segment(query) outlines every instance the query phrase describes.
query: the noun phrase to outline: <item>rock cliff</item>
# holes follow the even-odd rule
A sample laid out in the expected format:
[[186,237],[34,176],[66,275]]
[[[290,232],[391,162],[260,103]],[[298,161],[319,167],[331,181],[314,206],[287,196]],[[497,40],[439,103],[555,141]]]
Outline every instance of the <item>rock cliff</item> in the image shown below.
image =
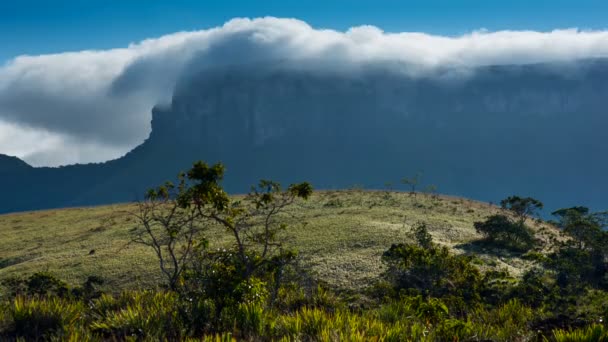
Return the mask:
[[437,185],[441,192],[494,202],[510,194],[530,195],[545,201],[550,208],[579,204],[599,209],[607,209],[608,142],[605,137],[608,126],[608,60],[587,60],[567,65],[488,66],[471,70],[441,70],[424,77],[411,77],[390,67],[369,65],[351,72],[337,71],[313,72],[282,64],[214,69],[190,75],[177,84],[171,106],[154,108],[152,119],[152,133],[144,143],[122,158],[102,164],[33,169],[2,178],[1,183],[9,182],[20,201],[0,200],[0,211],[7,211],[137,200],[146,188],[172,178],[194,160],[221,161],[227,165],[226,187],[233,192],[243,192],[259,178],[270,178],[285,182],[307,180],[319,188],[342,188],[356,184],[376,189],[421,170],[423,183]]

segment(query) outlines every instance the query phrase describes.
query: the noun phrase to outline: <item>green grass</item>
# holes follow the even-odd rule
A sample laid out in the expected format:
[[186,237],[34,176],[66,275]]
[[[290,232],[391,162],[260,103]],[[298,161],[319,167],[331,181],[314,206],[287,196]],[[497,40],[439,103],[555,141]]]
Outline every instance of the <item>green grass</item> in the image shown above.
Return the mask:
[[[477,253],[487,267],[507,270],[516,277],[531,264],[513,253],[483,248],[470,243],[480,238],[472,224],[502,210],[486,203],[445,196],[436,197],[419,193],[415,198],[406,193],[378,191],[347,190],[318,192],[308,201],[295,204],[282,217],[290,225],[285,237],[288,245],[299,250],[302,264],[310,269],[320,279],[339,289],[357,290],[372,283],[382,270],[380,255],[392,244],[408,240],[408,227],[419,221],[426,222],[435,241],[453,248],[456,253]],[[90,275],[98,275],[107,280],[106,287],[112,291],[155,286],[161,280],[155,255],[147,247],[130,243],[129,230],[137,224],[128,213],[137,210],[133,204],[117,205],[20,213],[0,216],[0,280],[12,277],[25,277],[37,271],[47,271],[71,284],[81,283]],[[545,240],[559,235],[553,226],[529,220],[538,238]],[[229,241],[219,227],[210,227],[208,233],[213,236],[212,241]]]

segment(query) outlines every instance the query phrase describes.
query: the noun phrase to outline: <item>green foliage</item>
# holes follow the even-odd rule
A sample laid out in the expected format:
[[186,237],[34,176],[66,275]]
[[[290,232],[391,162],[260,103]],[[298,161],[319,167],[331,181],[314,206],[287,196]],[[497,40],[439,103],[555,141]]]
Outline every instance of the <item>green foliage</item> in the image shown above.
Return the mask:
[[553,213],[559,220],[558,224],[566,235],[567,239],[555,245],[553,251],[545,257],[537,259],[541,266],[528,271],[524,276],[520,288],[520,295],[524,295],[534,306],[544,302],[555,312],[559,312],[569,315],[576,311],[572,309],[574,304],[591,289],[608,289],[608,249],[605,245],[608,241],[608,233],[602,231],[596,215],[590,214],[588,209],[584,207],[573,207],[558,210]]
[[560,329],[553,332],[553,336],[556,342],[604,342],[608,341],[608,330],[603,325],[595,324],[584,328],[568,331]]
[[[295,252],[283,248],[278,235],[288,227],[276,217],[298,199],[308,199],[313,192],[309,183],[292,184],[285,190],[276,182],[262,180],[241,200],[231,200],[220,184],[225,172],[222,163],[211,166],[197,161],[190,170],[179,175],[177,187],[169,183],[148,192],[147,201],[140,204],[140,212],[136,216],[140,225],[135,231],[134,241],[152,247],[158,258],[161,270],[168,280],[169,287],[199,301],[213,298],[216,314],[216,319],[220,319],[222,310],[229,306],[235,307],[246,298],[243,289],[252,287],[254,278],[259,279],[264,286],[274,280],[278,281],[281,269],[295,258]],[[208,241],[203,235],[205,227],[213,224],[220,224],[234,240],[230,246],[214,251],[208,250]]]
[[484,236],[485,241],[494,245],[510,249],[516,251],[526,251],[533,247],[535,243],[534,235],[530,228],[520,223],[511,221],[506,215],[493,215],[482,222],[475,222],[474,226],[477,232]]
[[66,283],[58,279],[51,274],[43,272],[38,272],[29,277],[26,284],[27,288],[26,291],[28,295],[36,295],[41,296],[52,295],[56,295],[60,297],[65,296],[70,292]]
[[90,326],[91,330],[104,336],[110,336],[122,338],[135,337],[144,339],[169,340],[176,340],[185,335],[186,329],[180,315],[178,299],[176,293],[166,292],[156,292],[144,291],[125,294],[117,302],[110,297],[104,296],[92,304],[93,309],[96,315],[96,319]]
[[65,335],[68,331],[73,330],[75,326],[83,323],[85,309],[84,305],[80,302],[64,299],[54,296],[47,298],[26,297],[18,296],[8,308],[8,316],[11,323],[9,330],[5,333],[10,336],[21,337],[29,339],[38,338],[42,336],[49,338],[52,336],[60,336]]
[[25,279],[21,279],[15,278],[6,280],[2,283],[8,290],[8,298],[14,298],[18,296],[39,297],[58,297],[62,298],[73,297],[89,300],[98,297],[101,293],[98,287],[104,283],[103,278],[96,276],[89,276],[81,286],[71,287],[65,282],[59,279],[52,274],[47,272],[37,272]]
[[[40,338],[71,341],[92,340],[139,340],[143,341],[174,340],[199,340],[224,341],[242,340],[369,341],[440,341],[487,340],[500,341],[529,340],[538,333],[530,327],[534,321],[544,315],[542,311],[534,310],[514,299],[491,308],[469,306],[466,317],[453,313],[441,299],[418,296],[405,296],[388,302],[377,308],[355,311],[339,308],[328,310],[321,306],[303,306],[294,310],[284,311],[271,308],[262,301],[242,302],[232,309],[221,312],[223,324],[216,332],[200,330],[188,324],[188,317],[191,313],[183,310],[183,299],[177,293],[164,291],[131,291],[118,296],[102,295],[87,306],[80,299],[42,298],[30,298],[20,297],[5,310],[9,323],[0,325],[0,340],[21,336],[29,340]],[[591,324],[588,328],[575,330],[549,330],[545,336],[561,341],[586,340],[592,341],[605,339],[606,328]]]
[[[373,286],[366,292],[333,287],[315,279],[316,275],[297,263],[297,252],[287,247],[286,222],[298,222],[287,208],[311,196],[312,188],[308,183],[294,184],[285,189],[275,182],[263,180],[246,195],[231,199],[220,185],[225,167],[198,162],[188,171],[179,175],[177,184],[168,183],[150,191],[135,216],[136,229],[131,231],[132,238],[155,253],[168,286],[161,289],[102,293],[103,279],[91,275],[81,286],[72,287],[47,272],[4,283],[11,293],[0,301],[0,339],[87,341],[91,340],[184,341],[451,341],[606,340],[606,328],[602,324],[608,314],[606,284],[606,243],[601,214],[592,214],[584,207],[568,208],[555,212],[566,238],[521,256],[532,267],[520,278],[504,269],[487,268],[488,262],[470,255],[451,253],[446,240],[434,242],[425,222],[416,223],[409,234],[414,244],[394,244],[381,255],[386,268],[379,282],[367,277]],[[496,215],[474,225],[488,241],[524,251],[533,244],[535,238],[523,222],[543,205],[534,199],[512,196],[501,204],[514,215]],[[356,210],[371,210],[378,198],[359,192],[355,201],[332,198],[349,215]],[[416,206],[442,205],[436,198],[430,203],[421,195]],[[317,214],[327,213],[332,202],[324,201]],[[222,228],[227,234],[210,234],[211,226]],[[404,218],[404,225],[420,218],[406,220],[399,206],[394,209]],[[461,212],[477,213],[480,209],[471,207]],[[357,265],[343,269],[349,275]],[[379,243],[384,250],[390,241],[383,241]],[[317,249],[307,257],[316,257]],[[391,206],[401,203],[391,200]]]
[[543,209],[544,206],[543,203],[536,199],[529,197],[510,196],[500,202],[502,208],[510,211],[515,214],[518,219],[520,225],[523,225],[527,217],[537,215],[539,211]]
[[427,225],[423,222],[418,222],[413,226],[411,231],[411,235],[420,247],[429,249],[434,247],[433,240],[431,235],[428,231]]
[[431,297],[441,298],[446,297],[459,298],[468,303],[479,300],[482,276],[478,269],[473,265],[471,257],[462,255],[452,255],[447,247],[434,245],[428,248],[415,245],[395,244],[382,255],[382,260],[387,266],[384,277],[395,289],[398,293],[421,294],[426,298]]
[[521,330],[517,333],[524,334],[526,329],[525,328],[534,318],[534,313],[532,309],[524,305],[518,299],[512,299],[490,311],[482,312],[481,319],[486,323],[496,326],[501,326],[510,330]]
[[558,225],[563,228],[572,222],[574,222],[589,216],[589,208],[580,206],[565,208],[559,209],[551,213],[551,214],[559,219]]

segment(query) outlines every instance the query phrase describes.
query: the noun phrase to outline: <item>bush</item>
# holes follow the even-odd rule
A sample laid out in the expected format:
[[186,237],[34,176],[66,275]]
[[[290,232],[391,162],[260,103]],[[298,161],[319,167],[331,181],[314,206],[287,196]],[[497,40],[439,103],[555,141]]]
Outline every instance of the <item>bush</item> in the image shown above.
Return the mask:
[[8,315],[12,325],[10,329],[10,334],[17,337],[23,337],[29,339],[37,339],[42,336],[48,337],[55,336],[61,336],[74,329],[75,325],[82,324],[85,309],[82,303],[56,297],[46,298],[29,298],[18,296],[8,310]]
[[473,302],[479,300],[482,283],[482,276],[478,269],[471,263],[472,257],[461,255],[452,255],[446,246],[433,246],[427,249],[419,246],[402,244],[395,244],[382,255],[382,260],[388,267],[382,276],[394,287],[397,292],[413,294],[420,294],[424,297],[444,297],[451,296],[461,298],[466,302]]
[[535,243],[534,235],[531,229],[522,223],[510,221],[511,219],[503,215],[494,215],[489,217],[486,221],[480,222],[475,222],[474,226],[477,232],[483,236],[486,242],[515,251],[523,252],[527,251],[533,247]]
[[104,335],[123,338],[134,336],[140,338],[163,340],[176,340],[185,335],[186,328],[180,315],[178,299],[176,293],[144,291],[138,292],[125,293],[117,301],[108,296],[103,296],[92,304],[97,311],[98,319],[91,324],[91,329]]
[[595,324],[584,328],[568,331],[559,329],[554,331],[553,335],[556,342],[608,342],[608,330],[603,325]]
[[418,222],[412,227],[412,231],[410,233],[411,237],[417,242],[420,247],[425,248],[433,248],[433,242],[431,234],[428,232],[428,228],[424,222]]

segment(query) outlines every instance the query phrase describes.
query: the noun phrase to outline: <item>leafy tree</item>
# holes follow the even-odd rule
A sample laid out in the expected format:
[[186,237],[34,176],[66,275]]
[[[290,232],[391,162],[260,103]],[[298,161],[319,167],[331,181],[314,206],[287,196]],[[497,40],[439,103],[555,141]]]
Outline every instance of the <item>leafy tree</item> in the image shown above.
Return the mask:
[[524,224],[527,217],[537,215],[540,210],[544,207],[543,203],[536,199],[529,197],[510,196],[500,202],[502,208],[510,211],[514,213],[518,219],[519,224],[522,225]]
[[242,281],[247,281],[260,270],[273,264],[280,264],[282,259],[292,258],[294,253],[283,250],[277,234],[287,227],[277,220],[277,216],[298,198],[307,199],[313,191],[309,183],[294,184],[284,191],[278,183],[263,180],[242,200],[231,200],[220,184],[223,178],[225,169],[222,164],[209,165],[199,161],[188,171],[178,176],[179,182],[177,186],[169,183],[149,191],[144,202],[139,203],[139,211],[135,215],[139,224],[133,231],[134,236],[133,241],[152,247],[158,258],[161,270],[168,280],[170,289],[176,289],[185,270],[200,262],[201,256],[217,261],[217,255],[207,252],[208,241],[202,234],[210,224],[219,224],[233,237],[233,244],[227,248],[231,257],[230,266]]
[[560,209],[551,214],[559,218],[558,226],[572,239],[571,244],[579,249],[594,250],[598,251],[605,248],[606,238],[606,233],[603,229],[603,219],[604,213],[590,213],[588,207],[576,207]]
[[558,224],[561,228],[563,228],[573,221],[577,221],[583,218],[588,217],[589,213],[589,209],[587,207],[579,206],[574,207],[566,208],[559,209],[551,213],[551,214],[559,219]]
[[[130,214],[136,218],[137,226],[131,230],[132,242],[151,247],[157,257],[161,272],[165,277],[170,289],[177,290],[178,282],[187,265],[191,262],[196,250],[207,246],[207,240],[201,235],[208,224],[196,209],[183,205],[183,197],[185,192],[189,191],[190,176],[182,173],[178,176],[179,180],[178,187],[168,181],[165,185],[148,191],[144,201],[137,203],[138,210]],[[216,177],[221,177],[224,171],[219,167],[215,169]]]
[[[236,254],[241,267],[240,271],[243,279],[248,280],[257,270],[277,261],[283,251],[281,242],[278,238],[278,234],[286,229],[286,225],[277,220],[278,215],[282,213],[284,209],[295,202],[299,198],[306,199],[312,194],[312,188],[309,183],[293,184],[284,191],[278,183],[262,180],[244,199],[227,202],[224,201],[225,193],[220,194],[214,189],[206,190],[200,187],[191,193],[195,195],[185,202],[187,207],[192,207],[203,217],[223,226],[233,237],[233,244],[231,248]],[[216,201],[217,195],[222,200]]]
[[553,215],[559,218],[558,224],[569,238],[560,249],[552,257],[553,264],[548,266],[557,270],[562,283],[576,283],[580,282],[594,286],[608,287],[608,233],[603,229],[605,213],[591,213],[587,207],[578,207],[566,208],[555,211]]
[[606,247],[608,243],[608,234],[601,229],[601,224],[596,215],[590,212],[587,207],[578,207],[560,209],[552,213],[560,220],[556,223],[569,238],[555,246],[555,250],[541,261],[540,267],[536,267],[526,273],[515,291],[522,298],[534,306],[544,306],[556,315],[562,315],[561,321],[565,322],[580,320],[577,307],[579,299],[589,293],[590,289],[608,289],[608,251]]
[[[196,162],[190,170],[178,176],[179,182],[176,186],[170,183],[149,191],[145,201],[139,204],[139,212],[135,214],[139,224],[133,231],[133,241],[152,247],[158,258],[161,270],[168,280],[170,289],[177,291],[185,301],[182,309],[193,327],[204,327],[211,324],[218,329],[227,310],[237,310],[240,304],[265,301],[270,293],[276,295],[276,288],[280,285],[282,268],[295,258],[296,252],[284,248],[280,234],[287,227],[280,219],[286,208],[299,199],[307,199],[313,191],[309,183],[292,184],[285,190],[278,183],[263,180],[241,199],[231,199],[220,184],[224,174],[224,167],[220,163],[210,166],[202,162]],[[211,250],[203,232],[211,225],[218,225],[226,230],[232,243],[219,245],[218,250]]]

